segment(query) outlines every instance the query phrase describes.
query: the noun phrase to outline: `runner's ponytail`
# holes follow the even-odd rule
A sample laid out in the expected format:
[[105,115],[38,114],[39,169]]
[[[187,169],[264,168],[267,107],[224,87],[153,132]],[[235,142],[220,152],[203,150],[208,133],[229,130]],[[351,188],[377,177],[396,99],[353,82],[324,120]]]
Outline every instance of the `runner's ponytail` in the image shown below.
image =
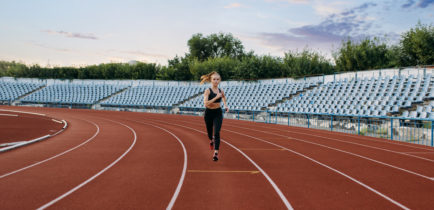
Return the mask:
[[201,83],[201,85],[206,82],[211,82],[211,79],[212,75],[217,74],[218,74],[218,73],[214,71],[210,73],[205,75],[202,75],[200,79],[201,79],[200,85]]

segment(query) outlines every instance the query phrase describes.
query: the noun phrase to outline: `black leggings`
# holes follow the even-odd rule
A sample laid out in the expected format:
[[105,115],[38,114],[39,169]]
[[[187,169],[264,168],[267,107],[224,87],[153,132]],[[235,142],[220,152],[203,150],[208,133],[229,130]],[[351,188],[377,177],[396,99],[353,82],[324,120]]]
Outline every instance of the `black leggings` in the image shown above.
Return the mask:
[[213,137],[213,126],[214,128],[214,146],[215,150],[219,150],[220,140],[220,131],[222,124],[223,119],[222,110],[221,108],[213,109],[208,109],[208,107],[205,111],[204,117],[206,125],[208,136],[208,137],[211,141]]

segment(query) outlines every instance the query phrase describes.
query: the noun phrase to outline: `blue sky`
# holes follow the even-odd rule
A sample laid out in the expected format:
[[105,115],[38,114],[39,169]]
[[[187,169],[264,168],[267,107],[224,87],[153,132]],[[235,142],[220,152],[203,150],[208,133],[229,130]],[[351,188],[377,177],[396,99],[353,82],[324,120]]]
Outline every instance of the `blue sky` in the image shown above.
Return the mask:
[[253,50],[256,54],[263,55],[283,56],[288,50],[302,50],[307,47],[329,57],[332,50],[338,48],[342,39],[350,38],[355,39],[375,36],[386,37],[392,43],[396,43],[402,33],[415,26],[419,20],[422,24],[434,24],[434,0],[394,0],[374,1],[356,0],[352,1],[300,0],[254,0],[250,1],[212,0],[141,0],[0,0],[0,60],[19,61],[29,64],[39,64],[43,66],[76,66],[114,62],[126,62],[133,60],[158,63],[166,66],[168,60],[177,55],[183,56],[188,50],[187,41],[193,34],[200,33],[207,35],[220,32],[231,33],[242,41],[247,51]]

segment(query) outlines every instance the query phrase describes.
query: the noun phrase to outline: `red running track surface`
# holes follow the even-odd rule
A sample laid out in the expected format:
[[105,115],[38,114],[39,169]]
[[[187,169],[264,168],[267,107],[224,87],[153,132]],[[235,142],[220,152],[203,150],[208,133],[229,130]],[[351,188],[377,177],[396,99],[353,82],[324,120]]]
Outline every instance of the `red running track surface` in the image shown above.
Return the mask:
[[205,126],[202,117],[142,113],[19,107],[5,107],[16,110],[32,111],[67,120],[70,127],[65,131],[45,141],[0,154],[0,206],[4,209],[64,208],[69,209],[124,209],[128,208],[141,209],[278,209],[428,209],[434,207],[434,148],[416,145],[319,130],[224,119],[222,130],[222,141],[219,162],[212,162],[212,152],[208,147],[209,141],[205,134]]
[[16,112],[6,111],[9,107],[2,106],[0,110],[0,144],[5,143],[15,142],[22,141],[27,141],[50,134],[53,134],[61,130],[64,125],[60,120],[54,117],[37,115],[39,113],[30,113]]

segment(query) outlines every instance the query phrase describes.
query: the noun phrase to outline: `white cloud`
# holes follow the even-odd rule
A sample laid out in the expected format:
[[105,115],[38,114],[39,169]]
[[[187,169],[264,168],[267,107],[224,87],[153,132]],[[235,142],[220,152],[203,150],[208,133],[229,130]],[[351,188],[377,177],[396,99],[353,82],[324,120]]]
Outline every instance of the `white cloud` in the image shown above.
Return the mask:
[[78,53],[80,52],[74,49],[71,49],[55,47],[48,45],[44,44],[34,41],[30,41],[26,43],[31,46],[34,46],[51,50],[64,53]]
[[322,16],[322,17],[326,17],[332,14],[336,14],[341,12],[345,10],[345,7],[350,6],[348,5],[352,4],[347,1],[334,1],[314,0],[264,0],[267,2],[277,3],[284,2],[291,4],[305,4],[305,5],[309,4],[314,10],[316,14]]
[[296,21],[288,19],[287,19],[284,21],[290,25],[290,26],[295,27],[299,27],[305,25],[309,24],[308,23],[303,21]]
[[[366,3],[335,13],[328,15],[323,21],[318,24],[309,24],[293,27],[291,27],[288,31],[274,32],[267,32],[257,33],[255,37],[260,44],[274,50],[283,52],[287,50],[302,49],[306,47],[313,47],[316,49],[329,52],[332,47],[340,44],[342,40],[349,38],[353,40],[358,40],[377,35],[371,31],[376,18],[368,15],[370,9],[378,6],[374,3]],[[337,6],[341,2],[334,2]]]
[[256,17],[263,19],[266,19],[270,17],[262,13],[258,12],[257,14],[256,12]]
[[154,53],[145,52],[140,50],[134,50],[114,49],[107,49],[109,50],[101,51],[99,54],[106,58],[106,60],[110,60],[112,62],[127,62],[131,60],[135,60],[145,62],[157,63],[159,64],[166,65],[167,61],[170,57],[169,55]]
[[70,38],[88,39],[94,40],[98,40],[98,37],[91,33],[83,34],[85,33],[77,33],[62,31],[42,30],[44,31],[41,32],[43,32],[56,35],[61,35]]
[[340,13],[345,10],[345,7],[348,6],[348,2],[336,1],[335,2],[331,1],[316,1],[313,3],[313,7],[316,13],[317,14],[324,17],[334,14],[336,14]]
[[239,3],[231,3],[231,4],[224,6],[224,8],[229,9],[238,8],[243,7],[243,5]]
[[163,58],[168,59],[169,57],[169,56],[161,54],[153,53],[149,53],[137,50],[110,50],[107,52],[115,52],[123,54],[128,54],[130,55],[150,57],[157,58]]
[[306,4],[311,2],[313,0],[264,0],[267,2],[285,2],[297,4]]
[[290,3],[301,4],[306,4],[311,2],[311,0],[285,0]]

